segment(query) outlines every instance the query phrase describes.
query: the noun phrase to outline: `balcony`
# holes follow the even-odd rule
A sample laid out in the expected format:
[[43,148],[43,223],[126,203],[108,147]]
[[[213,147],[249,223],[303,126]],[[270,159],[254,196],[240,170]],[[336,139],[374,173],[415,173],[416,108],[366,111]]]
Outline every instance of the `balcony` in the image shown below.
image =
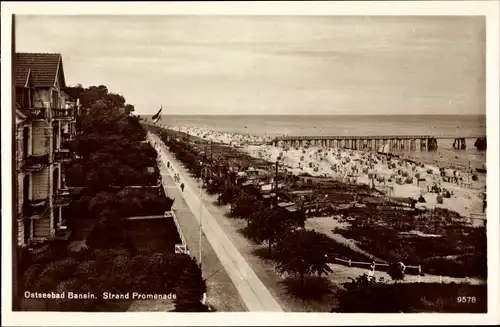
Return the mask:
[[55,194],[53,198],[53,205],[57,207],[68,206],[71,202],[70,194],[69,190],[65,189],[58,189],[55,193]]
[[29,110],[30,112],[30,116],[34,119],[44,120],[48,120],[49,118],[49,109],[45,108],[31,108]]
[[68,162],[72,160],[73,158],[73,154],[70,150],[65,148],[63,148],[56,150],[54,153],[54,157],[55,161],[60,162]]
[[73,108],[67,108],[69,109],[61,108],[53,108],[52,111],[52,115],[53,119],[58,120],[72,120],[76,118],[75,113],[75,109]]
[[40,200],[28,200],[24,202],[23,211],[23,216],[28,219],[34,219],[34,220],[42,218],[46,216],[49,212],[49,203],[48,199],[42,199]]
[[46,166],[50,164],[50,156],[47,152],[47,154],[37,155],[29,155],[25,157],[24,162],[23,168],[26,170],[32,171],[36,171],[40,170]]

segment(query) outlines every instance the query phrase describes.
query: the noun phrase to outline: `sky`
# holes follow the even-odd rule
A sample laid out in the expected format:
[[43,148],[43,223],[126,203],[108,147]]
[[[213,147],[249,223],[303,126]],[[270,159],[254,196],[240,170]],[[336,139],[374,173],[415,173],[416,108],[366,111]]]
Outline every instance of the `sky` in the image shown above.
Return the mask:
[[161,106],[171,114],[211,115],[296,114],[346,115],[367,114],[377,115],[426,114],[485,114],[485,20],[479,17],[327,16],[97,16],[16,16],[16,52],[54,52],[62,54],[67,85],[106,85],[111,92],[122,94],[136,109],[136,114],[153,114]]

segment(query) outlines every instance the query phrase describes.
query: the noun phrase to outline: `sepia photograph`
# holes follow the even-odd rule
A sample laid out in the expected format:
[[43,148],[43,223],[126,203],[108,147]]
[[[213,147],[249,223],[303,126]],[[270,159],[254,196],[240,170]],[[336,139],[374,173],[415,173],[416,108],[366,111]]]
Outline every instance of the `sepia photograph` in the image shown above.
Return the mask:
[[[123,14],[77,12],[70,13],[11,13],[8,21],[11,43],[2,42],[2,88],[9,83],[11,93],[2,99],[2,160],[12,165],[7,172],[2,161],[2,197],[9,191],[9,207],[2,206],[2,221],[10,223],[2,238],[11,245],[10,309],[15,313],[223,313],[279,313],[418,314],[493,314],[491,300],[490,274],[498,275],[498,233],[498,120],[498,89],[491,88],[487,63],[490,32],[487,15],[400,15],[362,14],[336,15],[334,11],[314,14],[253,14],[183,13],[129,11]],[[497,107],[488,109],[492,89]],[[495,175],[493,191],[488,173]]]

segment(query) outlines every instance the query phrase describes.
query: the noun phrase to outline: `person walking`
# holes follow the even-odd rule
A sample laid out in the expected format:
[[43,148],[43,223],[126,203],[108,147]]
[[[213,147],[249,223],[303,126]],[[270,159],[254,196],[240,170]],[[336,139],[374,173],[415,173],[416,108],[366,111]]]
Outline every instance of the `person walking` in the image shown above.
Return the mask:
[[180,188],[181,186],[181,192],[183,192],[184,188],[184,183],[181,183]]

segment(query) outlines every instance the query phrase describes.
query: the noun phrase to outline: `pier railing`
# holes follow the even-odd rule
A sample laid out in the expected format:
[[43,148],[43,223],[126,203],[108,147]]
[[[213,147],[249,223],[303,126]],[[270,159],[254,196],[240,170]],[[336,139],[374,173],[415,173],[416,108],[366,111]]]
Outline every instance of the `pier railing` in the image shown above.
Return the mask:
[[292,141],[301,140],[305,141],[312,140],[369,140],[397,140],[424,139],[458,139],[462,138],[471,139],[485,137],[483,136],[470,136],[466,137],[458,136],[446,136],[424,135],[391,135],[369,136],[352,136],[339,135],[335,136],[280,136],[276,137],[273,141]]
[[[335,136],[278,136],[269,143],[274,146],[283,145],[295,146],[297,145],[302,146],[304,142],[310,143],[323,146],[352,149],[353,150],[377,150],[382,146],[388,144],[390,153],[392,151],[407,150],[413,151],[418,149],[432,151],[437,150],[438,146],[437,139],[450,139],[454,140],[452,145],[454,149],[461,150],[466,150],[466,139],[471,137],[443,136],[421,135],[391,135],[369,136],[354,136],[339,135]],[[475,145],[479,150],[480,143],[479,140],[483,138],[477,138]]]

